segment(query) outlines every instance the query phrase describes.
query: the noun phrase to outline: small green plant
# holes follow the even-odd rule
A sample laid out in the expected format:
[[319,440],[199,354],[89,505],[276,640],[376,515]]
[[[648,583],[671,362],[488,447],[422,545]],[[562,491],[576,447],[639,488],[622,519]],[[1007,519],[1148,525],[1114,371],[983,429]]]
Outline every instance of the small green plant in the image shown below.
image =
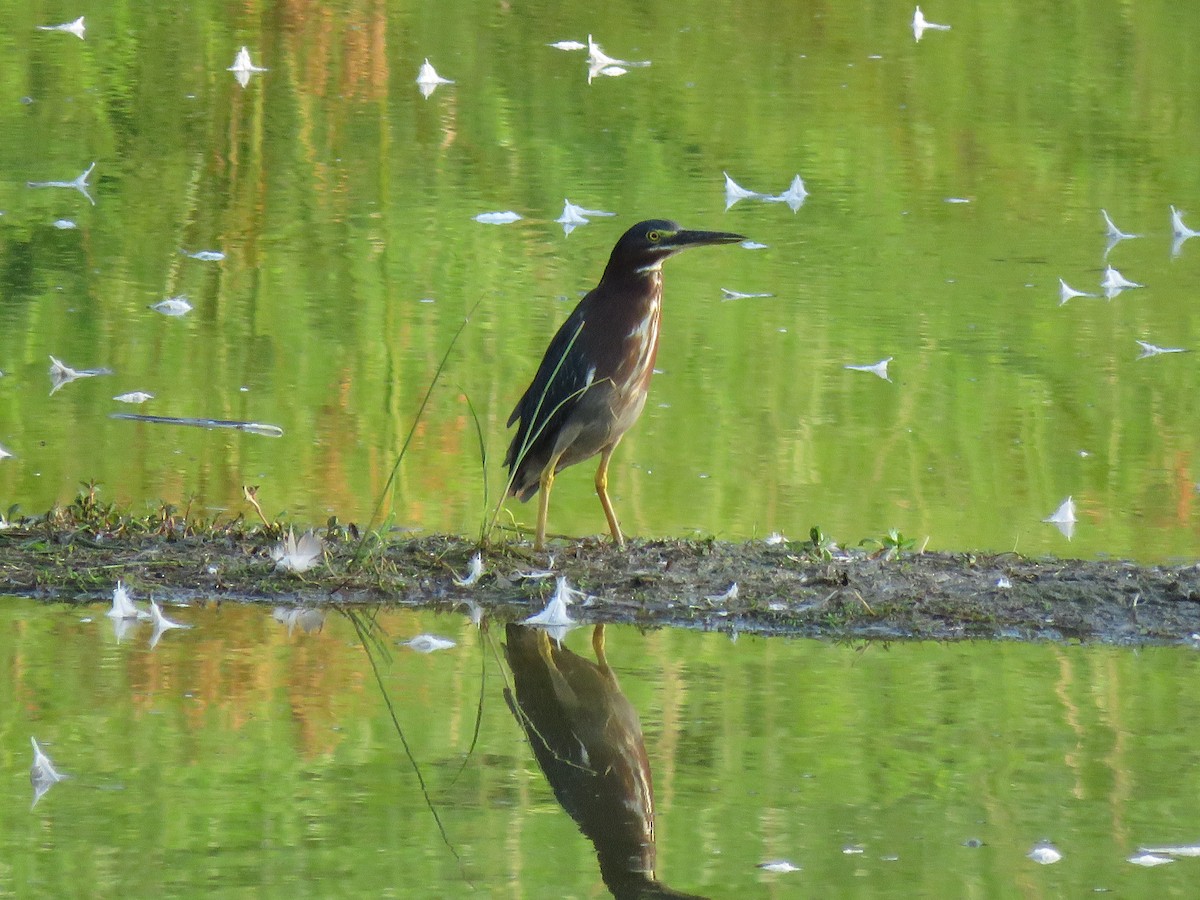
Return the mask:
[[834,552],[838,551],[838,546],[833,540],[826,537],[819,526],[815,525],[810,529],[808,540],[800,543],[796,547],[812,562],[827,562],[831,560]]
[[77,525],[82,528],[100,531],[107,530],[107,526],[114,513],[113,504],[104,504],[98,499],[99,483],[93,480],[81,484],[80,491],[68,510]]
[[861,547],[875,546],[875,550],[868,555],[873,559],[881,557],[886,561],[893,559],[902,554],[913,550],[916,544],[915,539],[906,538],[897,529],[892,528],[881,538],[867,538],[860,542]]

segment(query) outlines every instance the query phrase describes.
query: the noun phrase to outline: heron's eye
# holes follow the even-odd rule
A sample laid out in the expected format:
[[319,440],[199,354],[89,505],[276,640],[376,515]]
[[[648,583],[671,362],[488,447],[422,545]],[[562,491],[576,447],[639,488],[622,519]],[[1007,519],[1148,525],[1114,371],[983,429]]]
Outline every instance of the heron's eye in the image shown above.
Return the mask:
[[650,242],[655,243],[659,242],[660,238],[660,234],[657,230],[653,230],[647,233],[647,238]]

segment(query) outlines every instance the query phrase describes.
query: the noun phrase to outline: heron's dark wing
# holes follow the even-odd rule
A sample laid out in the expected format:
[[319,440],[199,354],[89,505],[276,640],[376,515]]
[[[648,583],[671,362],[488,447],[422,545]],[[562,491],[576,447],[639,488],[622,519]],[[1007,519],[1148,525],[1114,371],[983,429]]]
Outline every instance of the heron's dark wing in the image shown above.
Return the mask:
[[[587,302],[586,297],[556,332],[531,383],[509,417],[508,425],[519,424],[503,463],[514,473],[519,464],[522,473],[532,471],[534,485],[552,450],[555,437],[570,417],[588,383],[590,367],[584,348],[584,331]],[[527,492],[527,478],[518,477],[513,480],[512,492],[519,495]]]

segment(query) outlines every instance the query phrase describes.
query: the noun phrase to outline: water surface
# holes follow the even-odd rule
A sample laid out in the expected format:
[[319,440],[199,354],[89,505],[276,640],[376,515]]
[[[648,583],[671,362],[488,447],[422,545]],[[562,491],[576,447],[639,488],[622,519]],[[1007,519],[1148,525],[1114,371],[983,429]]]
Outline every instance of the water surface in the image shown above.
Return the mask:
[[[169,632],[150,650],[148,624],[117,638],[102,606],[46,605],[8,597],[0,607],[4,679],[0,807],[3,889],[21,896],[190,895],[203,891],[287,895],[445,896],[467,894],[543,897],[603,895],[594,850],[557,802],[502,694],[513,683],[500,626],[480,633],[461,615],[379,612],[370,658],[350,620],[332,611],[317,630],[290,629],[265,607],[213,604],[166,611],[190,630]],[[1002,644],[836,646],[817,642],[608,627],[606,657],[640,722],[655,790],[658,876],[673,888],[710,896],[1080,896],[1100,887],[1127,896],[1191,896],[1196,859],[1145,870],[1125,861],[1143,844],[1194,844],[1200,832],[1194,805],[1199,713],[1191,686],[1200,675],[1194,649]],[[30,811],[31,735],[68,779],[53,786]],[[451,649],[424,656],[396,644],[424,632],[456,640]],[[1025,856],[1040,841],[1054,842],[1064,859],[1043,867]],[[589,628],[567,635],[566,648],[594,660]],[[755,866],[781,857],[802,871],[776,876]]]

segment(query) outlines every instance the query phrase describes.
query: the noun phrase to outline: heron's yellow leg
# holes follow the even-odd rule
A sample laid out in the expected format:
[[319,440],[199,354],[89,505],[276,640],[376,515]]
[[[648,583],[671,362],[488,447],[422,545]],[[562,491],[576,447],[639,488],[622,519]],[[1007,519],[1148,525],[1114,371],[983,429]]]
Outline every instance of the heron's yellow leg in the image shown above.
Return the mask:
[[555,469],[562,454],[555,454],[549,461],[542,471],[539,478],[540,490],[537,525],[534,549],[539,551],[544,549],[547,518],[550,494],[555,477]]
[[595,487],[606,516],[614,542],[619,547],[624,548],[624,539],[613,507],[607,492],[607,475],[609,462],[616,445],[605,448],[602,452],[600,461],[595,478]]

